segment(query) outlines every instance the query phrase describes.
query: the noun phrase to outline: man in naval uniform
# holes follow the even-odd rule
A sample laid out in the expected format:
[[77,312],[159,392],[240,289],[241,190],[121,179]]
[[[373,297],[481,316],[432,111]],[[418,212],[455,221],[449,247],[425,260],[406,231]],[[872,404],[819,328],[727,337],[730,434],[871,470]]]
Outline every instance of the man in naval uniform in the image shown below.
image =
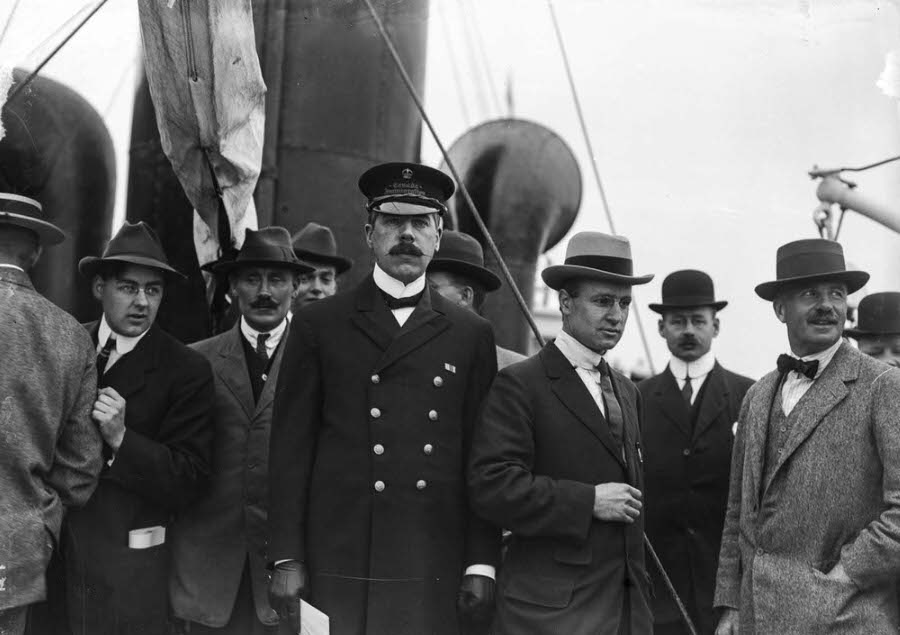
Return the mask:
[[493,608],[494,568],[498,562],[500,531],[470,513],[463,474],[478,410],[497,370],[491,324],[426,288],[425,269],[440,244],[445,203],[454,190],[453,181],[441,172],[418,164],[390,163],[372,167],[358,183],[368,202],[367,242],[375,258],[375,269],[354,290],[305,306],[294,315],[276,390],[270,444],[269,560],[274,564],[270,593],[273,607],[298,627],[300,596],[329,615],[332,635],[445,635],[481,631],[489,624]]

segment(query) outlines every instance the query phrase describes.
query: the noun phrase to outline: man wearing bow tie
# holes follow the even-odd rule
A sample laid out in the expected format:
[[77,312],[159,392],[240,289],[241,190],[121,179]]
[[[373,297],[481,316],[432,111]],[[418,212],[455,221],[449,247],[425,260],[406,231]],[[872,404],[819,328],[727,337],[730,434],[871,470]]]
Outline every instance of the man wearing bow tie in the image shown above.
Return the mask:
[[304,306],[294,314],[276,390],[271,431],[269,469],[269,559],[274,565],[270,594],[272,606],[298,630],[300,596],[329,615],[333,635],[445,635],[484,631],[493,612],[493,577],[499,554],[499,531],[469,512],[463,472],[478,408],[497,370],[490,323],[428,290],[425,279],[426,267],[440,244],[445,203],[455,189],[452,180],[439,171],[417,164],[391,163],[373,167],[360,178],[360,188],[368,200],[366,234],[376,265],[356,289]]
[[821,239],[790,242],[777,250],[777,280],[756,286],[757,295],[772,303],[777,318],[786,326],[790,353],[778,357],[777,368],[750,388],[741,408],[733,457],[729,495],[714,604],[722,610],[717,635],[803,633],[892,633],[898,631],[897,584],[900,567],[900,372],[859,352],[842,339],[849,294],[861,288],[869,278],[866,272],[846,270],[841,244]]

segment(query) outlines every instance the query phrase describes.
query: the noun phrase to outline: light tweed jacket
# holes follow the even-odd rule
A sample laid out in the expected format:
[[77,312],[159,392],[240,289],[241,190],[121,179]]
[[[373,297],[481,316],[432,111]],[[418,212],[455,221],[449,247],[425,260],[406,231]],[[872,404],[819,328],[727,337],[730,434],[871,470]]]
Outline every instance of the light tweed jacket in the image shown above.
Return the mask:
[[90,415],[96,395],[95,352],[89,337],[79,322],[34,291],[27,275],[15,269],[0,267],[0,610],[29,604],[45,598],[45,571],[54,542],[58,540],[64,506],[83,505],[93,492],[101,466],[101,437]]
[[[778,381],[778,372],[770,373],[749,389],[742,406],[733,456],[729,498],[719,564],[715,605],[740,609],[741,635],[827,633],[881,634],[898,632],[897,580],[900,575],[900,372],[863,355],[845,341],[827,368],[798,403],[783,452],[769,481],[763,482],[768,413]],[[853,582],[843,583],[826,578],[824,574],[840,561]]]

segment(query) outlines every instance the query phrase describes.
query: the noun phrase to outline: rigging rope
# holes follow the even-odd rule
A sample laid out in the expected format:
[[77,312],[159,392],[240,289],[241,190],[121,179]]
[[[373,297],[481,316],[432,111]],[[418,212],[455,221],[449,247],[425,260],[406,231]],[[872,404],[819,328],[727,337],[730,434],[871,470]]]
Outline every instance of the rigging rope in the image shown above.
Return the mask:
[[456,85],[457,93],[463,118],[467,128],[471,126],[471,118],[467,106],[462,88],[462,81],[459,69],[457,58],[450,34],[447,15],[441,10],[442,3],[437,3],[437,18],[441,25],[443,32],[443,38],[446,43],[448,51],[452,74]]
[[15,15],[21,0],[15,0],[13,6],[10,11],[8,15],[7,19],[4,25],[2,32],[0,32],[0,46],[4,40],[10,26],[13,21]]
[[[503,111],[488,60],[483,36],[478,18],[476,5],[470,0],[469,1],[470,9],[463,8],[464,14],[464,18],[470,18],[466,23],[471,25],[475,40],[477,57],[481,65],[485,80],[488,86],[492,102],[495,109],[495,113],[499,116]],[[466,0],[460,0],[461,4],[465,4]]]
[[465,41],[465,49],[471,70],[471,76],[474,85],[478,103],[479,104],[483,119],[490,119],[492,109],[488,99],[485,95],[483,84],[486,81],[482,74],[482,70],[477,57],[477,50],[467,17],[467,13],[462,0],[457,0],[457,5],[460,16],[460,20]]

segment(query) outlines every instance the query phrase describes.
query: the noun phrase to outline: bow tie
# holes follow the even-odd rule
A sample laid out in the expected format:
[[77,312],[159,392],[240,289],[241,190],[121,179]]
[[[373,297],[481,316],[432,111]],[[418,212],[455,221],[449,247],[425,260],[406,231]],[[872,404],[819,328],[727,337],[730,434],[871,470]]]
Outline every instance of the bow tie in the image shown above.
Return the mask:
[[382,294],[390,310],[394,310],[404,308],[411,308],[416,306],[422,298],[424,291],[412,296],[400,298],[395,298],[382,291]]
[[778,370],[781,374],[785,374],[790,371],[794,371],[812,380],[815,379],[818,370],[819,364],[818,360],[808,361],[804,361],[785,354],[780,354],[777,360],[777,366]]

